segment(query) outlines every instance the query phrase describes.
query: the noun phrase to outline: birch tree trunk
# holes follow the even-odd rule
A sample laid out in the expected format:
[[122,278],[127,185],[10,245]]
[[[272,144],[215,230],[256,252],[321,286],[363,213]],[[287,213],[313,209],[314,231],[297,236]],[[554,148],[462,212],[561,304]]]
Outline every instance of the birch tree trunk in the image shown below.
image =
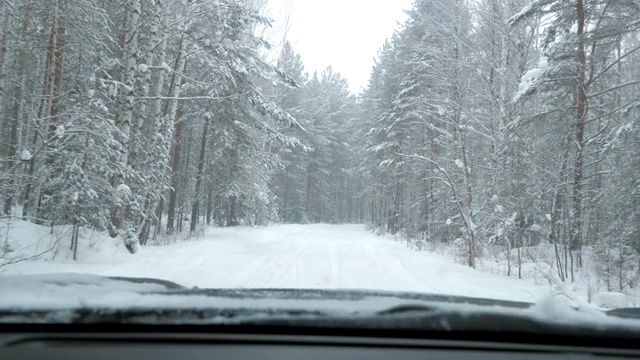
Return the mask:
[[[129,0],[128,7],[127,19],[125,24],[122,63],[124,64],[123,79],[123,87],[124,95],[120,95],[120,100],[118,112],[116,119],[116,126],[120,132],[119,137],[121,149],[120,150],[120,164],[124,172],[128,164],[129,146],[129,141],[135,93],[136,54],[138,45],[138,24],[141,8],[140,0]],[[123,232],[121,228],[125,221],[124,216],[127,200],[124,199],[120,191],[116,189],[116,202],[112,210],[110,235],[114,237],[119,234],[123,235],[127,249],[133,254],[136,250],[138,241],[137,236],[126,230]],[[119,173],[114,182],[114,186],[118,189],[126,183],[125,173]]]
[[188,0],[186,5],[182,21],[182,33],[180,43],[179,51],[170,87],[169,98],[165,112],[168,120],[169,126],[175,127],[174,133],[172,163],[170,197],[168,206],[167,223],[167,234],[173,234],[174,229],[177,183],[178,185],[178,170],[180,155],[180,145],[182,134],[183,122],[177,117],[180,91],[185,79],[181,79],[176,72],[183,73],[186,71],[186,57],[188,45],[187,36],[187,32],[189,27],[191,10],[191,0]]
[[[145,68],[139,71],[144,73],[142,81],[141,93],[141,97],[145,99],[148,95],[151,87],[151,72],[150,68],[154,66],[154,61],[156,57],[156,51],[163,46],[166,50],[166,39],[163,39],[160,34],[160,28],[163,24],[164,12],[164,8],[161,0],[153,0],[154,13],[150,27],[150,37],[146,56],[144,64]],[[139,114],[134,125],[134,141],[137,143],[131,149],[136,152],[140,146],[142,131],[147,113],[147,101],[142,101],[139,110]],[[164,54],[161,54],[162,60],[164,62]],[[160,77],[163,77],[162,71]],[[159,92],[157,95],[160,96]]]
[[[138,42],[138,23],[141,9],[140,0],[130,0],[128,16],[125,28],[125,37],[123,53],[124,72],[123,81],[123,89],[125,93],[121,98],[118,115],[116,119],[116,124],[121,133],[122,139],[122,149],[120,162],[125,166],[128,164],[129,146],[129,139],[135,94],[135,79],[137,58]],[[125,181],[124,177],[121,181]]]
[[[162,150],[162,137],[157,135],[167,132],[162,128],[163,123],[160,118],[161,104],[162,100],[158,99],[152,103],[150,116],[147,112],[147,101],[142,101],[139,111],[139,115],[134,128],[134,138],[135,143],[133,147],[134,152],[132,161],[139,165],[145,162],[140,156],[139,152],[145,149],[144,159],[150,155],[153,159],[146,170],[152,172],[147,177],[148,188],[142,213],[142,217],[137,225],[140,244],[145,245],[149,235],[154,210],[163,185],[158,177],[164,171],[164,164]],[[166,36],[166,22],[168,18],[162,0],[153,0],[154,12],[150,28],[150,36],[145,63],[144,75],[142,83],[142,97],[146,98],[151,90],[152,81],[151,70],[157,57],[159,66],[164,62],[167,43]],[[151,147],[143,145],[143,131],[144,123],[146,118],[153,119],[152,131],[156,134],[153,138]],[[159,71],[154,92],[157,97],[162,96],[165,75],[165,71]]]

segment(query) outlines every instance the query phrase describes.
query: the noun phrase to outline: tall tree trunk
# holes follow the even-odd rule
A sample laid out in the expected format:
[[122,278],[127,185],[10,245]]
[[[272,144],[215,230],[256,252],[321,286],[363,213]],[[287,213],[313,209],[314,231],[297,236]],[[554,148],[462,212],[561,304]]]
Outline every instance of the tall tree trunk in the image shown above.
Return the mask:
[[123,80],[123,87],[124,95],[120,97],[119,111],[116,120],[116,124],[122,135],[122,149],[120,161],[124,167],[128,164],[129,148],[129,140],[135,95],[135,79],[137,60],[138,38],[138,24],[141,8],[141,0],[130,0],[129,5],[128,18],[126,26],[123,56],[124,71]]
[[[79,204],[77,204],[77,200],[74,200],[73,220],[72,232],[71,249],[73,252],[73,261],[77,260],[78,244],[79,237],[80,219],[80,215],[82,210]],[[87,153],[85,150],[83,157],[81,168],[83,172],[86,170],[87,160]],[[87,138],[85,142],[85,148],[89,147],[89,139]]]
[[3,212],[5,214],[10,214],[13,203],[15,178],[15,167],[12,160],[16,160],[18,140],[18,129],[20,121],[20,116],[22,108],[22,101],[26,56],[25,41],[29,27],[30,9],[28,6],[24,11],[21,29],[21,35],[22,45],[19,52],[17,67],[17,82],[15,88],[11,112],[11,115],[5,118],[5,125],[8,130],[9,136],[9,141],[6,145],[4,153],[5,160],[4,169],[8,177],[7,188],[3,189],[5,193]]
[[476,251],[475,236],[475,226],[473,221],[474,215],[472,206],[473,202],[473,195],[471,181],[470,166],[467,145],[468,147],[466,124],[463,123],[462,110],[462,95],[459,91],[457,84],[454,93],[459,105],[453,119],[453,131],[456,143],[457,151],[461,162],[462,184],[462,188],[459,192],[459,197],[457,200],[458,206],[463,223],[467,238],[467,266],[475,268]]
[[[150,114],[147,113],[147,101],[142,101],[138,117],[134,127],[134,132],[132,148],[132,163],[136,166],[147,164],[145,170],[150,172],[146,178],[146,182],[149,186],[145,198],[145,202],[138,225],[138,235],[141,245],[145,245],[149,236],[152,219],[162,190],[166,184],[162,181],[166,163],[164,156],[164,136],[154,136],[150,146],[146,146],[147,152],[142,158],[138,153],[143,150],[147,141],[143,141],[143,130],[145,119],[153,119],[153,124],[149,128],[157,134],[163,135],[169,132],[162,120],[162,100],[158,98],[152,102]],[[157,64],[161,64],[165,61],[167,43],[166,32],[168,16],[161,0],[153,0],[154,13],[150,28],[149,48],[145,62],[146,67],[143,78],[141,95],[143,98],[148,96],[151,90],[152,80],[150,67],[154,66],[154,61],[158,58]],[[154,91],[155,96],[159,97],[163,95],[165,71],[159,71]]]
[[[11,121],[7,118],[5,116],[4,102],[7,97],[6,85],[7,69],[7,44],[8,40],[10,12],[8,8],[8,4],[0,3],[0,13],[2,13],[0,25],[1,36],[0,37],[0,155],[4,155],[3,149],[4,151],[6,145],[4,139],[10,136]],[[0,190],[7,192],[3,195],[8,197],[4,199],[3,213],[8,213],[7,210],[11,211],[11,202],[12,200],[9,193],[10,187],[9,188]],[[0,167],[3,171],[7,171],[11,166],[11,162],[6,162]]]
[[558,182],[555,187],[555,192],[552,205],[551,216],[550,223],[551,221],[550,241],[554,246],[555,257],[558,275],[561,281],[565,281],[567,273],[563,271],[563,263],[561,255],[558,249],[558,245],[560,234],[557,223],[562,217],[566,178],[568,177],[567,170],[567,163],[569,156],[569,149],[567,149],[562,157],[560,171],[558,179]]
[[52,84],[52,93],[50,97],[50,109],[49,116],[50,120],[49,125],[49,138],[53,138],[55,136],[55,132],[59,124],[58,113],[58,107],[60,98],[63,66],[64,42],[64,37],[66,29],[62,21],[60,21],[59,10],[59,5],[62,0],[57,0],[54,10],[55,15],[54,19],[54,27],[52,30],[52,50],[53,52],[51,58],[53,71]]
[[[144,64],[146,68],[143,72],[141,95],[144,98],[148,96],[151,86],[151,70],[148,68],[154,66],[155,53],[165,40],[160,35],[160,28],[163,24],[163,18],[164,10],[161,0],[153,0],[154,14],[151,21],[150,30],[149,49]],[[132,163],[136,162],[137,153],[140,149],[142,141],[141,136],[145,120],[147,117],[147,100],[141,101],[139,112],[136,121],[133,125],[134,132],[131,149]],[[157,95],[160,96],[159,92]]]
[[228,207],[226,225],[228,227],[233,226],[237,226],[238,224],[237,220],[236,209],[237,198],[234,194],[228,198]]
[[[171,170],[171,187],[169,190],[169,198],[166,230],[167,234],[173,234],[174,230],[175,211],[176,201],[176,192],[179,179],[178,175],[179,167],[181,141],[184,124],[180,119],[182,115],[182,102],[177,99],[180,95],[181,85],[185,82],[184,78],[180,79],[176,72],[184,73],[186,71],[187,33],[189,22],[191,4],[191,0],[188,0],[186,5],[182,23],[182,32],[178,54],[170,87],[169,94],[170,98],[165,107],[165,113],[169,122],[169,126],[174,126],[173,146]],[[178,113],[178,107],[180,103],[180,113]]]
[[177,117],[175,125],[173,143],[172,163],[171,172],[171,187],[169,190],[169,197],[167,219],[167,234],[174,234],[174,229],[177,194],[179,183],[180,157],[181,151],[182,135],[184,128],[184,121],[180,121],[183,114],[182,105],[181,105],[177,113]]
[[204,165],[204,160],[207,141],[208,132],[210,117],[207,113],[204,118],[204,123],[201,138],[200,150],[197,168],[196,178],[195,191],[192,208],[190,228],[191,233],[195,232],[199,215],[200,198],[202,190],[202,185]]
[[[63,0],[54,0],[54,14],[48,48],[45,72],[45,85],[46,93],[42,105],[44,105],[44,116],[36,126],[36,131],[44,133],[35,133],[31,144],[35,147],[38,142],[38,137],[46,138],[46,144],[43,145],[47,151],[41,156],[31,160],[30,175],[35,171],[36,166],[45,167],[53,161],[49,150],[57,145],[59,139],[57,138],[56,131],[59,125],[59,105],[61,93],[61,88],[63,64],[63,58],[65,41],[64,37],[66,29],[60,15],[60,5]],[[38,217],[43,181],[42,175],[40,175],[36,183],[36,193],[32,200],[34,205],[34,215]],[[29,198],[25,195],[25,207],[28,211]]]
[[74,241],[73,252],[73,260],[76,261],[77,261],[78,246],[79,234],[79,226],[77,225],[76,224],[73,228],[73,237]]
[[[48,142],[56,138],[55,132],[58,122],[58,105],[60,96],[62,75],[65,27],[59,19],[59,1],[55,1],[53,21],[47,49],[47,54],[44,66],[43,92],[31,141],[31,148],[35,150],[40,142],[45,138],[43,145],[45,149],[52,145]],[[49,151],[31,159],[28,171],[28,179],[24,194],[23,217],[27,217],[31,210],[32,217],[39,221],[39,207],[43,182],[42,172],[34,179],[34,174],[37,167],[43,166],[52,159],[47,158]],[[36,188],[32,197],[31,193],[34,184]]]
[[[0,2],[0,14],[2,14],[0,18],[0,137],[5,137],[4,120],[4,102],[6,94],[6,87],[7,65],[7,50],[8,36],[10,24],[10,11],[7,4]],[[4,143],[0,140],[0,144]],[[1,149],[4,146],[0,146]]]
[[574,167],[573,190],[573,194],[574,224],[572,234],[570,249],[577,252],[577,266],[582,266],[581,250],[582,246],[582,240],[583,214],[582,210],[583,188],[583,180],[585,149],[584,136],[584,131],[588,108],[585,79],[586,58],[584,41],[585,17],[583,0],[576,0],[577,24],[577,34],[578,38],[577,49],[576,89],[577,91],[576,114],[576,142],[577,150]]
[[[185,162],[180,180],[176,191],[178,195],[177,197],[176,206],[178,215],[177,224],[177,232],[182,234],[185,216],[185,205],[187,198],[188,187],[190,176],[189,177],[190,162],[192,158],[191,152],[192,148],[192,141],[187,141],[186,155],[184,156]],[[193,128],[186,128],[187,131],[186,138],[190,140],[193,139]]]
[[[120,95],[118,114],[116,118],[116,125],[120,132],[120,140],[121,150],[119,162],[123,169],[128,166],[129,146],[129,141],[134,102],[135,98],[135,78],[137,57],[136,54],[138,46],[138,25],[141,9],[141,0],[129,0],[128,7],[127,18],[124,31],[124,38],[122,60],[124,66],[123,75],[123,87],[124,95]],[[124,216],[128,201],[119,197],[111,212],[111,222],[110,235],[114,237],[122,233],[121,227],[125,221]],[[125,237],[125,247],[132,253],[136,252],[138,242],[137,233],[134,239],[130,231],[125,230],[123,234]],[[127,183],[123,173],[115,177],[114,187],[118,187]]]
[[[238,226],[237,215],[237,205],[238,199],[236,195],[230,195],[227,200],[227,213],[226,226]],[[236,138],[233,149],[232,156],[235,161],[233,162],[237,163],[239,159],[239,150],[238,148],[239,144],[239,140],[240,139]],[[231,171],[229,179],[233,179],[233,174]]]
[[212,193],[211,189],[209,189],[207,197],[207,205],[206,220],[206,224],[209,225],[210,225],[212,217]]
[[164,196],[161,196],[156,209],[156,220],[157,222],[154,231],[153,239],[155,240],[160,233],[162,229],[162,221],[164,202]]

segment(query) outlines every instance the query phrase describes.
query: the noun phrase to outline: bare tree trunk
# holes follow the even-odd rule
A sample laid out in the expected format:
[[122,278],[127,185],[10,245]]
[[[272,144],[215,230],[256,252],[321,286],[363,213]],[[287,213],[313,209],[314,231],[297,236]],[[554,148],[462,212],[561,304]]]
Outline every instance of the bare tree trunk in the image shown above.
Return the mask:
[[[473,220],[473,212],[472,207],[473,199],[470,175],[470,167],[467,150],[466,131],[466,125],[461,123],[461,110],[457,109],[453,122],[454,134],[457,143],[458,153],[461,158],[462,167],[462,188],[460,192],[457,201],[467,237],[467,266],[475,268],[476,249],[475,238],[475,232]],[[458,100],[462,100],[458,94]]]
[[[59,140],[57,133],[58,126],[62,126],[59,123],[59,105],[61,93],[63,64],[63,57],[64,53],[66,28],[60,16],[60,5],[63,0],[55,0],[54,13],[54,19],[51,32],[50,43],[49,66],[48,70],[53,72],[50,75],[49,93],[47,98],[48,102],[47,115],[46,123],[48,123],[46,136],[47,142],[46,147],[56,147]],[[47,151],[44,155],[45,166],[52,161]],[[40,195],[41,183],[38,183],[38,198]],[[33,199],[39,203],[40,199]],[[35,158],[30,161],[34,162]]]
[[234,194],[228,198],[228,208],[226,224],[227,227],[233,226],[237,226],[238,224],[237,220],[236,219],[236,208],[237,198]]
[[[2,150],[5,148],[4,139],[6,135],[5,133],[8,129],[5,127],[11,127],[8,118],[5,123],[4,102],[7,95],[6,89],[7,63],[7,44],[10,13],[9,9],[7,9],[8,5],[2,3],[0,6],[0,12],[2,12],[2,20],[0,24],[2,33],[0,40],[0,139],[0,154],[4,155]],[[2,190],[8,193],[3,194],[7,197],[4,200],[3,213],[7,214],[11,209],[11,202],[12,200],[9,193],[10,187]],[[8,161],[1,167],[4,171],[8,170],[11,165]]]
[[178,114],[178,109],[179,101],[176,99],[179,97],[181,86],[185,82],[184,78],[180,80],[175,72],[185,73],[186,69],[187,37],[187,31],[189,23],[191,1],[189,0],[186,5],[185,12],[183,15],[183,20],[182,33],[178,55],[170,87],[169,94],[170,100],[168,101],[165,109],[165,113],[168,118],[170,126],[174,126],[173,148],[171,178],[171,187],[169,190],[169,197],[166,234],[173,234],[174,228],[176,197],[176,188],[178,184],[178,173],[182,132],[184,124],[180,119],[182,111],[182,106],[180,106],[180,114]]
[[21,29],[21,39],[23,44],[19,52],[17,67],[17,82],[15,89],[12,107],[10,116],[5,118],[5,125],[9,130],[9,141],[6,145],[4,153],[5,160],[5,164],[4,168],[8,177],[7,186],[4,196],[5,196],[3,210],[3,214],[10,214],[13,203],[15,178],[15,168],[12,164],[12,159],[16,159],[18,140],[18,129],[22,105],[22,101],[24,77],[26,58],[27,53],[24,44],[29,28],[30,9],[28,6],[24,11]]
[[558,246],[559,230],[557,225],[557,221],[562,218],[564,198],[564,190],[567,174],[566,175],[567,167],[567,163],[569,155],[569,148],[565,152],[561,161],[561,165],[558,182],[555,188],[555,194],[552,206],[551,217],[551,226],[550,239],[554,246],[555,255],[556,259],[558,274],[561,281],[565,281],[567,273],[563,269],[563,262],[560,254],[558,250]]
[[623,243],[622,241],[618,241],[618,254],[619,258],[618,265],[618,273],[619,291],[623,291],[624,284],[623,281],[624,263],[625,265],[624,256],[624,250]]
[[518,279],[522,279],[522,271],[521,273],[522,265],[522,249],[523,245],[522,236],[522,230],[518,228],[517,233],[517,239],[518,237],[517,243],[517,247],[518,267]]
[[[154,66],[156,48],[161,47],[163,42],[167,42],[159,35],[160,28],[163,24],[164,9],[161,0],[153,0],[152,3],[155,9],[153,17],[151,22],[150,29],[149,50],[146,57],[144,64],[146,68],[143,72],[141,95],[143,97],[147,97],[151,87],[151,70],[148,68]],[[147,113],[147,101],[142,101],[140,105],[139,115],[134,124],[134,136],[132,139],[134,143],[132,147],[132,155],[134,158],[138,155],[135,153],[139,150],[141,133]],[[160,77],[163,77],[162,71]],[[156,96],[160,96],[159,92]]]
[[74,225],[73,230],[73,236],[72,234],[73,240],[73,260],[75,261],[77,260],[78,244],[79,231],[79,227],[78,225]]
[[[59,124],[58,104],[60,99],[63,64],[63,56],[64,52],[66,28],[60,18],[60,6],[61,0],[55,0],[53,22],[49,41],[47,57],[45,69],[45,76],[44,87],[46,91],[45,96],[41,105],[44,105],[44,121],[36,125],[36,132],[44,131],[44,133],[35,133],[32,142],[33,146],[37,145],[39,136],[53,143],[56,138],[56,130]],[[42,183],[43,178],[39,177],[37,180],[37,186],[35,195],[32,200],[34,205],[34,215],[39,217],[39,211]],[[38,162],[40,166],[44,166],[52,160],[48,158],[48,152],[46,152],[38,158],[31,159],[29,172],[31,178]],[[28,210],[30,187],[25,195],[25,204],[24,208]],[[48,143],[42,145],[46,148],[52,146]]]
[[[226,226],[237,226],[238,224],[236,210],[238,200],[236,195],[229,196],[227,201],[228,205],[227,218],[226,222]],[[235,143],[232,156],[237,164],[239,157],[238,142],[237,138]]]
[[[152,220],[160,196],[165,185],[157,176],[165,171],[165,163],[163,155],[162,136],[153,138],[151,152],[144,155],[152,157],[153,169],[146,169],[152,173],[145,182],[149,185],[145,198],[145,202],[141,218],[138,225],[138,235],[141,245],[145,245],[150,234]],[[154,12],[150,28],[149,50],[144,64],[146,68],[140,69],[144,74],[142,84],[142,97],[146,97],[151,90],[152,80],[150,67],[154,66],[154,61],[158,58],[157,64],[161,64],[165,61],[167,43],[166,32],[168,16],[161,0],[153,0]],[[162,99],[156,99],[151,105],[151,112],[147,115],[147,102],[143,101],[140,106],[139,116],[134,126],[134,131],[131,160],[134,165],[140,164],[145,161],[140,158],[138,152],[142,150],[143,136],[142,132],[146,118],[153,119],[151,130],[161,135],[168,132],[162,119]],[[154,94],[158,97],[163,95],[165,71],[159,71],[155,85]]]
[[52,30],[52,49],[53,53],[51,58],[53,65],[52,93],[50,99],[50,109],[49,138],[53,138],[58,125],[59,125],[58,114],[58,106],[60,98],[63,63],[64,37],[66,29],[59,17],[59,5],[61,0],[57,0],[54,12],[55,12],[54,28]]
[[162,231],[162,218],[163,214],[164,198],[165,197],[161,196],[156,209],[156,218],[157,222],[154,230],[154,234],[153,239],[155,240],[160,232]]
[[[185,210],[187,199],[187,193],[189,181],[189,176],[190,162],[192,157],[191,153],[192,147],[192,141],[187,141],[186,156],[183,157],[186,159],[184,166],[181,178],[178,185],[178,188],[175,189],[178,194],[177,200],[178,218],[177,223],[178,233],[183,233],[183,227],[186,215]],[[187,128],[187,139],[193,139],[193,128]]]
[[203,178],[204,162],[205,153],[207,141],[209,123],[210,121],[210,117],[207,113],[204,118],[204,123],[201,138],[200,150],[197,168],[196,178],[195,191],[192,208],[190,228],[191,233],[195,232],[197,224],[197,220],[199,216],[199,209],[202,183]]
[[206,220],[206,224],[209,225],[210,225],[212,216],[212,191],[210,190],[208,191],[207,200],[207,205]]
[[174,228],[176,205],[176,200],[179,181],[180,157],[181,149],[182,135],[184,127],[184,121],[181,121],[182,113],[182,105],[181,105],[177,115],[175,127],[174,131],[171,176],[171,187],[169,190],[169,196],[167,220],[167,234],[174,234]]
[[116,123],[122,134],[123,149],[120,160],[123,165],[128,164],[129,147],[129,140],[133,110],[135,95],[135,79],[137,59],[138,37],[138,24],[141,8],[141,0],[130,0],[129,5],[128,18],[125,33],[125,38],[123,56],[123,63],[125,64],[123,84],[125,94],[121,98],[121,102]]
[[[57,42],[57,34],[60,32],[57,30],[58,14],[58,3],[56,0],[55,4],[53,22],[50,34],[44,69],[43,89],[43,93],[38,112],[38,118],[35,127],[31,144],[34,149],[41,139],[45,139],[50,136],[49,125],[53,112],[58,112],[54,108],[54,97],[56,96],[54,76],[56,74],[55,65],[55,57]],[[47,162],[46,154],[41,156],[31,159],[28,172],[29,178],[24,194],[23,217],[27,216],[30,210],[30,205],[33,204],[33,218],[39,218],[39,206],[42,183],[42,174],[35,180],[33,176],[36,168],[39,164]],[[35,195],[31,196],[32,187],[34,182],[36,186],[35,191]],[[41,133],[44,129],[45,133]]]
[[[6,94],[6,81],[5,81],[7,74],[7,50],[8,36],[10,24],[10,16],[11,12],[8,8],[8,5],[0,1],[0,12],[2,15],[0,21],[1,30],[0,41],[0,136],[4,137],[4,101]],[[1,140],[0,144],[2,144]]]
[[[122,62],[124,64],[123,79],[123,86],[124,96],[120,96],[118,115],[116,119],[116,125],[120,131],[120,141],[121,147],[120,162],[122,167],[127,167],[129,160],[129,142],[132,116],[135,97],[135,78],[137,57],[136,54],[138,46],[138,25],[141,9],[141,0],[129,0],[127,18],[124,31],[124,38]],[[111,222],[110,235],[114,237],[121,233],[121,227],[124,221],[124,215],[126,204],[119,203],[123,200],[118,198],[116,205],[113,208],[111,214]],[[125,247],[133,254],[136,250],[135,243],[138,243],[137,234],[135,239],[131,238],[131,233],[126,231]],[[126,180],[123,175],[118,175],[114,182],[114,186],[118,187],[125,184]]]
[[585,79],[586,58],[584,41],[585,17],[583,0],[576,0],[577,24],[577,34],[578,38],[577,49],[577,61],[576,88],[577,92],[576,115],[576,141],[577,151],[574,168],[573,191],[573,195],[574,223],[570,249],[577,252],[577,266],[582,266],[581,252],[582,244],[582,237],[583,215],[582,209],[583,189],[583,177],[585,152],[584,131],[588,108]]
[[505,241],[507,245],[506,257],[507,263],[507,276],[509,277],[511,274],[511,248],[512,250],[511,240],[509,240],[505,235]]

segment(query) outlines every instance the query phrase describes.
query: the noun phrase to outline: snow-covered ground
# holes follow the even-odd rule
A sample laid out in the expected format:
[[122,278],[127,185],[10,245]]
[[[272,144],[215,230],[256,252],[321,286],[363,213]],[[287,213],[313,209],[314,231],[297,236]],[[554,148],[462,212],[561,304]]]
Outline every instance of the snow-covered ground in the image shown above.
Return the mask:
[[[85,234],[77,261],[71,260],[68,250],[68,239],[63,239],[54,258],[54,252],[39,259],[20,262],[4,266],[0,275],[62,273],[84,273],[113,276],[152,277],[173,281],[186,286],[222,288],[310,288],[394,290],[470,296],[510,300],[533,301],[551,292],[549,287],[468,268],[442,256],[411,250],[401,243],[384,236],[376,236],[360,225],[285,225],[266,227],[209,228],[201,238],[171,245],[143,247],[133,256],[117,241],[100,234]],[[37,253],[49,248],[47,228],[24,222],[14,223],[11,233],[22,234],[21,239],[15,238],[14,253]]]

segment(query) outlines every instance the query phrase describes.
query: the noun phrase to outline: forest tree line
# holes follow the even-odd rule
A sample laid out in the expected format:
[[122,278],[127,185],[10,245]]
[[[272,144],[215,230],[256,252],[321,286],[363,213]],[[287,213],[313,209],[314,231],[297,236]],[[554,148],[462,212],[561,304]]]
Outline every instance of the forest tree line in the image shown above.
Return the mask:
[[640,137],[637,130],[640,84],[640,4],[631,0],[415,0],[406,20],[379,51],[367,87],[357,96],[350,92],[347,80],[331,68],[309,74],[290,42],[270,45],[261,34],[272,21],[263,15],[260,1],[240,0],[15,1],[0,1],[0,148],[1,154],[0,192],[3,214],[53,226],[72,225],[77,246],[77,228],[90,227],[122,237],[131,251],[157,237],[195,231],[207,223],[221,226],[285,223],[367,223],[384,232],[406,234],[420,247],[429,242],[446,242],[462,250],[468,265],[474,267],[486,248],[499,245],[510,250],[546,242],[555,249],[557,277],[570,281],[587,247],[603,258],[604,272],[617,272],[618,287],[633,286],[628,273],[637,273],[640,262]]
[[554,245],[556,277],[573,281],[575,270],[583,266],[582,252],[587,246],[597,258],[607,279],[616,279],[619,291],[634,284],[640,259],[640,139],[637,128],[640,90],[640,5],[636,1],[618,0],[516,0],[452,1],[416,0],[405,25],[383,46],[371,76],[370,85],[361,98],[363,112],[362,135],[365,140],[359,172],[365,179],[370,221],[392,233],[400,230],[421,241],[451,241],[464,252],[467,264],[473,267],[485,248],[498,244],[510,250],[543,243]]

